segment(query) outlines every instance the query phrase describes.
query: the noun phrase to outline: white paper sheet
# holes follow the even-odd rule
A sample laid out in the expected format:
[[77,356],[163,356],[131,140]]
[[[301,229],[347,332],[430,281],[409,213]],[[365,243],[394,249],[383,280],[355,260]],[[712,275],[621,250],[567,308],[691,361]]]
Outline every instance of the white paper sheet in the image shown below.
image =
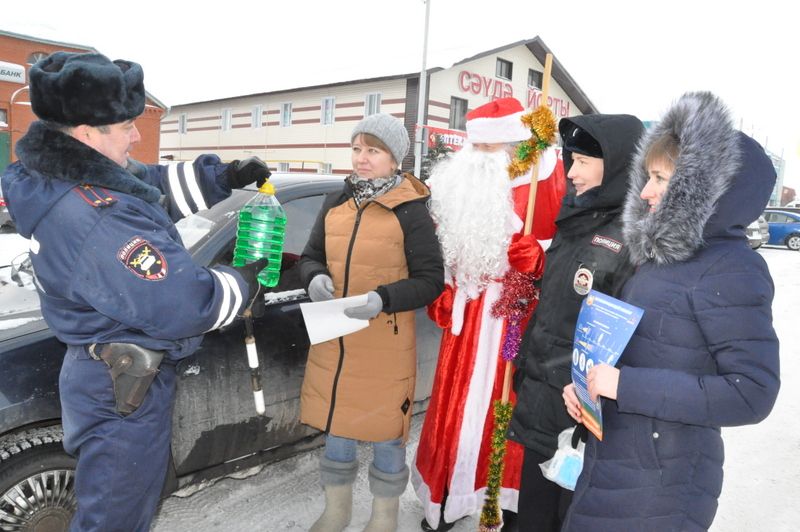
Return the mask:
[[313,303],[301,303],[300,307],[305,323],[310,342],[313,345],[358,331],[365,328],[369,325],[369,320],[358,319],[347,317],[344,313],[344,309],[367,304],[367,294]]

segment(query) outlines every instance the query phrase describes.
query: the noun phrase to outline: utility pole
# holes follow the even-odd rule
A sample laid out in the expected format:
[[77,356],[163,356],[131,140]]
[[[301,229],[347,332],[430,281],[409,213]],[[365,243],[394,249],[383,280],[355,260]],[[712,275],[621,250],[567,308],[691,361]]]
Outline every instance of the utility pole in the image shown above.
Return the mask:
[[424,113],[426,101],[427,83],[426,65],[428,38],[429,18],[431,0],[423,0],[426,5],[422,66],[418,87],[419,93],[415,136],[414,155],[415,160],[414,167],[414,175],[419,177],[421,170],[422,151],[423,142],[426,142],[426,136],[424,130]]

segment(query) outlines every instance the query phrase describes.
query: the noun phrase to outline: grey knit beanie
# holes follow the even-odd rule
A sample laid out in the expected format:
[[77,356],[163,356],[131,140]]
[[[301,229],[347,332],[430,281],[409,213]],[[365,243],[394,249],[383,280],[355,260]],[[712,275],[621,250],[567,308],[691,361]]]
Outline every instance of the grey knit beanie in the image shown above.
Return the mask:
[[373,135],[383,142],[390,150],[396,163],[400,165],[408,152],[410,144],[408,133],[404,125],[399,119],[387,114],[373,114],[362,119],[355,127],[351,136],[351,142],[358,135],[364,133]]

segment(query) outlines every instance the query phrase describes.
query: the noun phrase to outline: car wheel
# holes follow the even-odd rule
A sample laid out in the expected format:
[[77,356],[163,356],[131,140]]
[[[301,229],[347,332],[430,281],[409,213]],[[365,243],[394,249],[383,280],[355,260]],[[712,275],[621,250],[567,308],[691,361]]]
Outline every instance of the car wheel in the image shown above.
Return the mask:
[[800,250],[800,234],[792,234],[787,237],[785,242],[788,248],[792,250]]
[[66,532],[76,509],[76,498],[74,486],[75,459],[66,454],[61,443],[62,435],[60,427],[42,427],[0,439],[0,531]]

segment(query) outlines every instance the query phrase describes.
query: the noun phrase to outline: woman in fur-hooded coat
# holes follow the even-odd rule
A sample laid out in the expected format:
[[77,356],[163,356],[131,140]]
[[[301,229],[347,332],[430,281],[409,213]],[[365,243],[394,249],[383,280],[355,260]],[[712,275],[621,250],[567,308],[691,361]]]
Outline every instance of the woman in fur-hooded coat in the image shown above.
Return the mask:
[[[744,228],[761,213],[775,184],[775,172],[763,149],[751,138],[734,129],[726,107],[710,93],[691,93],[684,95],[643,139],[635,161],[623,216],[625,241],[637,270],[623,289],[622,299],[645,310],[644,315],[616,368],[607,367],[597,374],[596,390],[603,398],[604,441],[590,436],[585,453],[585,463],[562,531],[696,531],[708,529],[713,521],[722,484],[724,455],[720,427],[758,423],[770,413],[779,389],[778,342],[772,324],[773,283],[764,260],[748,246]],[[658,202],[648,201],[643,191],[649,180],[647,161],[651,145],[667,135],[678,142],[673,172]]]

